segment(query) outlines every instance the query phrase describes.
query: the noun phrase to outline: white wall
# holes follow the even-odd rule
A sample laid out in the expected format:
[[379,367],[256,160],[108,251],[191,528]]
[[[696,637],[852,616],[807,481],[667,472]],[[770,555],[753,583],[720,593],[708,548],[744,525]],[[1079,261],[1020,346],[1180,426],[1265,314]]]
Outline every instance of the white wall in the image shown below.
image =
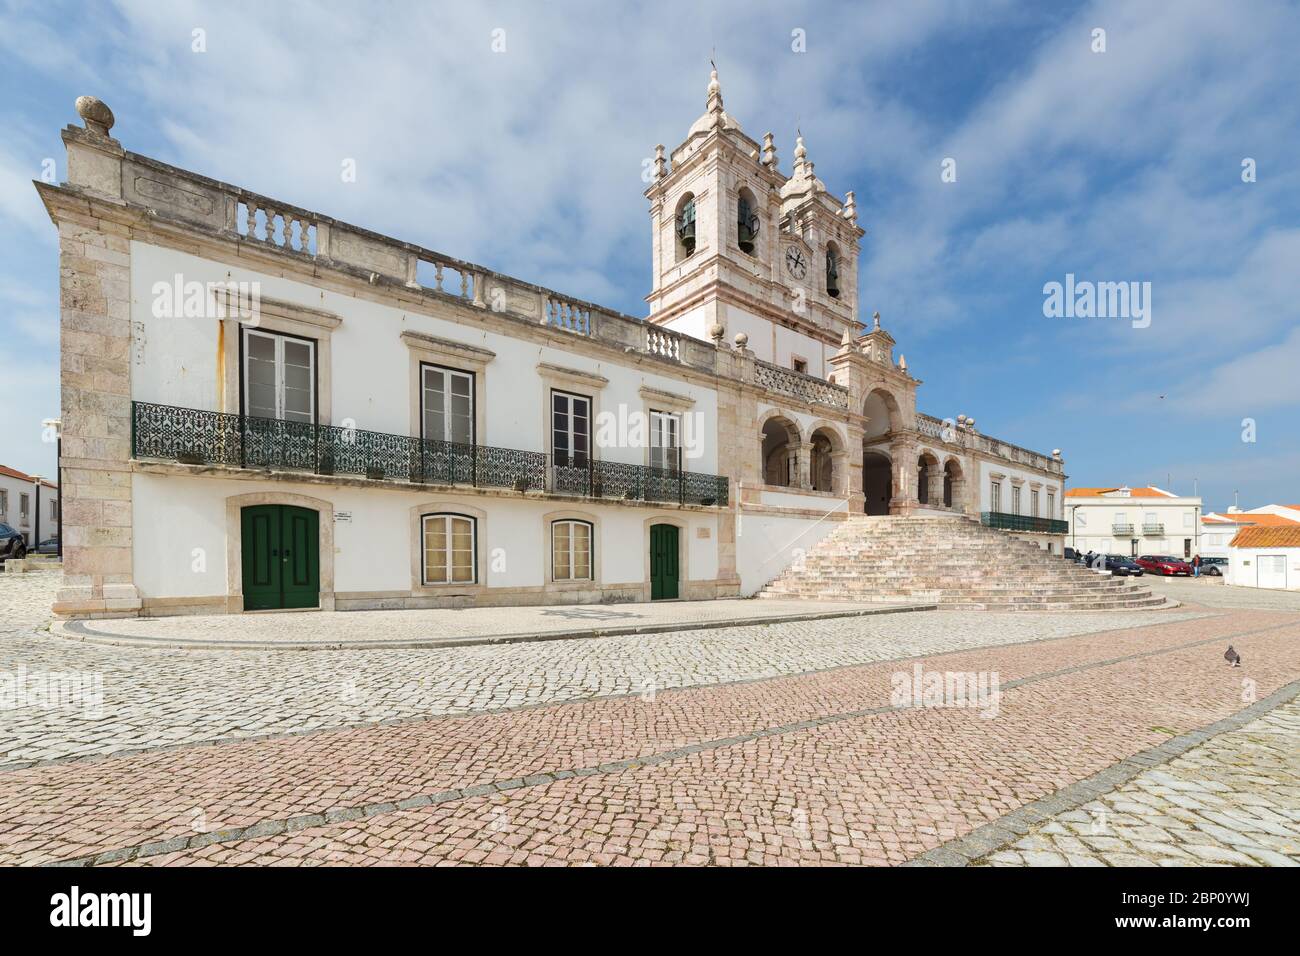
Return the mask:
[[1231,553],[1227,580],[1229,584],[1250,587],[1269,586],[1260,580],[1259,564],[1261,556],[1282,556],[1285,564],[1285,590],[1300,590],[1300,548],[1249,548],[1235,547],[1230,549]]
[[776,577],[793,562],[797,549],[809,550],[839,526],[840,521],[769,514],[746,514],[742,508],[737,529],[736,558],[742,596],[751,596]]
[[[1021,489],[1020,514],[1031,515],[1031,482],[1037,482],[1039,494],[1038,517],[1061,519],[1062,491],[1059,479],[1045,477],[1040,473],[1016,467],[1006,462],[993,462],[979,460],[979,491],[980,511],[993,511],[991,487],[994,473],[1007,476],[1000,480],[1001,490],[999,509],[1002,513],[1012,513],[1012,497],[1013,479],[1022,480]],[[1049,514],[1047,500],[1048,493],[1054,494],[1054,513]],[[914,479],[915,464],[911,470]]]
[[[335,521],[335,592],[410,591],[411,507],[431,502],[470,506],[488,512],[478,532],[489,588],[532,587],[544,584],[550,547],[544,515],[561,509],[586,512],[598,519],[597,560],[602,585],[644,583],[648,540],[644,522],[655,515],[688,521],[684,536],[689,558],[681,580],[711,580],[717,577],[718,516],[714,513],[691,513],[547,499],[517,499],[446,493],[436,489],[399,490],[340,487],[320,484],[135,474],[133,484],[135,582],[145,598],[227,595],[226,540],[226,497],[271,491],[304,495],[332,502],[334,511],[352,512],[351,522]],[[708,530],[707,539],[698,535],[701,528]]]
[[[209,410],[220,408],[218,373],[219,321],[214,318],[158,318],[152,313],[154,282],[172,283],[178,273],[185,282],[259,282],[261,297],[287,301],[342,316],[342,324],[332,332],[332,425],[351,418],[358,428],[396,434],[416,434],[419,425],[410,421],[409,351],[399,336],[407,329],[488,349],[497,354],[486,368],[485,433],[477,437],[480,444],[535,451],[543,450],[546,391],[536,365],[546,363],[596,373],[610,380],[597,399],[600,412],[641,411],[646,405],[638,390],[644,385],[694,398],[693,411],[703,423],[703,455],[689,462],[689,471],[717,473],[717,392],[655,370],[653,363],[620,365],[591,356],[581,337],[573,336],[573,349],[540,345],[476,327],[402,310],[311,287],[295,281],[219,264],[178,252],[132,242],[132,318],[135,330],[132,388],[135,400]],[[639,464],[645,460],[645,447],[602,447],[600,457]]]
[[[37,530],[37,515],[36,488],[34,484],[8,475],[0,474],[0,488],[5,491],[6,505],[0,520],[22,534],[29,549],[40,543],[36,540]],[[39,539],[45,540],[58,534],[58,521],[50,515],[50,500],[58,500],[59,490],[43,486],[40,491],[39,514]],[[28,514],[25,519],[21,513],[21,503],[23,494],[28,497]]]
[[[1200,543],[1200,498],[1096,497],[1073,497],[1066,500],[1065,518],[1069,524],[1066,543],[1079,550],[1128,554],[1132,552],[1132,540],[1138,540],[1137,554],[1169,554],[1182,559],[1185,551],[1185,539],[1191,540],[1189,557],[1205,552]],[[1165,527],[1162,535],[1143,534],[1143,527],[1149,516]],[[1132,534],[1115,535],[1115,523],[1124,521],[1133,526]]]

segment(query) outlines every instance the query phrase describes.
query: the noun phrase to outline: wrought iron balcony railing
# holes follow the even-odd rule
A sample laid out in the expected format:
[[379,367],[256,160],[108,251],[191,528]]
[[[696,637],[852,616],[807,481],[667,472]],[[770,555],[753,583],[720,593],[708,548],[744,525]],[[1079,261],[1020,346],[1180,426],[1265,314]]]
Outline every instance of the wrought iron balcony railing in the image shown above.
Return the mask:
[[1112,524],[1112,533],[1122,535],[1130,535],[1134,533],[1134,524],[1123,522],[1117,522]]
[[1162,536],[1164,533],[1164,523],[1156,523],[1144,522],[1142,529],[1143,535]]
[[235,467],[298,470],[323,475],[355,475],[370,479],[550,492],[600,498],[711,506],[728,504],[729,482],[727,477],[607,461],[590,461],[579,467],[560,465],[550,468],[546,453],[423,439],[410,436],[138,402],[133,402],[132,457]]
[[981,523],[985,526],[1002,530],[1032,532],[1055,534],[1066,534],[1068,527],[1067,522],[1063,520],[999,512],[981,512]]

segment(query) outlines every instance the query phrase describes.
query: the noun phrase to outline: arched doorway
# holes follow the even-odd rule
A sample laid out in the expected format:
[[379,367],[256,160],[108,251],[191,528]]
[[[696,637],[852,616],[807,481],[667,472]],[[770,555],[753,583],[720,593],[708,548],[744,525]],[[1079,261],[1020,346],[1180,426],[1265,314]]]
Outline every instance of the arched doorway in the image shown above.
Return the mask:
[[954,459],[950,459],[944,464],[943,473],[943,502],[946,507],[963,510],[964,506],[962,499],[963,481],[963,474],[960,464]]
[[918,456],[917,463],[917,499],[920,504],[933,506],[938,503],[932,500],[931,489],[934,478],[939,474],[939,465],[938,460],[933,454],[926,452]]
[[797,487],[799,483],[799,467],[798,456],[800,444],[798,429],[789,419],[775,417],[766,421],[762,426],[761,465],[764,484],[782,487]]
[[838,471],[844,469],[843,458],[843,440],[839,433],[830,425],[816,425],[810,443],[810,482],[813,490],[830,493],[839,491],[844,478]]
[[869,515],[886,515],[890,513],[890,501],[893,496],[892,467],[890,459],[880,452],[865,451],[863,455],[863,484],[865,513]]

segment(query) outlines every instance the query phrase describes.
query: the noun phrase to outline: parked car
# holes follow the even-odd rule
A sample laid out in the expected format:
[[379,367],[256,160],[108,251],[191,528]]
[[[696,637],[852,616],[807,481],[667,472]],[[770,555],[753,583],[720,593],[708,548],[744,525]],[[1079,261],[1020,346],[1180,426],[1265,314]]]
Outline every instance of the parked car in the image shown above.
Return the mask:
[[1114,554],[1107,554],[1104,560],[1105,569],[1111,571],[1114,576],[1142,576],[1144,572],[1143,567],[1128,556]]
[[1166,555],[1143,555],[1136,558],[1136,563],[1147,571],[1165,576],[1192,576],[1192,568],[1185,560]]
[[25,557],[27,550],[25,540],[22,534],[6,524],[0,522],[0,559],[14,558],[20,559]]
[[1200,571],[1201,575],[1216,576],[1222,576],[1226,575],[1228,568],[1228,559],[1223,557],[1202,557],[1202,561]]
[[58,554],[59,541],[58,537],[51,537],[39,543],[36,549],[36,553],[43,554]]
[[1066,547],[1063,552],[1063,556],[1066,560],[1077,563],[1082,557],[1081,553],[1075,549],[1070,547]]

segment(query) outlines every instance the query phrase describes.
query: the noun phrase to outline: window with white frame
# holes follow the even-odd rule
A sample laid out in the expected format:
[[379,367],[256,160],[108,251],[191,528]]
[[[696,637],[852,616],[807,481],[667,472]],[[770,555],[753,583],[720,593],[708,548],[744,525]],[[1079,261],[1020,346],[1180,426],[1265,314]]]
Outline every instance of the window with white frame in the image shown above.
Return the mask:
[[422,434],[426,440],[473,444],[475,440],[474,375],[464,371],[425,364],[421,368],[422,398]]
[[674,413],[650,410],[650,466],[673,471],[678,470],[680,439],[680,416]]
[[476,520],[472,517],[451,513],[425,515],[422,520],[424,584],[476,584],[477,574],[476,547]]
[[245,413],[250,416],[306,423],[314,422],[316,405],[315,342],[311,340],[254,329],[245,329],[244,345]]
[[59,516],[58,511],[58,499],[51,499],[49,502],[49,515],[51,520],[57,521]]
[[587,467],[590,456],[591,398],[556,390],[552,394],[551,404],[552,450],[554,464],[558,466]]
[[1046,496],[1047,508],[1047,518],[1055,518],[1055,494],[1049,491]]
[[589,581],[593,579],[592,564],[593,540],[592,526],[589,522],[578,520],[557,520],[552,523],[552,576],[554,581]]
[[1039,516],[1039,492],[1036,490],[1031,490],[1030,499],[1030,514],[1033,516]]
[[29,517],[30,509],[30,496],[25,493],[20,493],[20,518],[25,520]]
[[1000,512],[1000,496],[1001,486],[999,481],[991,481],[990,492],[990,510],[995,513]]
[[1020,510],[1021,504],[1021,489],[1017,486],[1013,486],[1011,492],[1012,510],[1012,514],[1018,515],[1022,512]]
[[8,492],[5,490],[0,490],[0,518],[4,517],[7,513],[8,501]]

